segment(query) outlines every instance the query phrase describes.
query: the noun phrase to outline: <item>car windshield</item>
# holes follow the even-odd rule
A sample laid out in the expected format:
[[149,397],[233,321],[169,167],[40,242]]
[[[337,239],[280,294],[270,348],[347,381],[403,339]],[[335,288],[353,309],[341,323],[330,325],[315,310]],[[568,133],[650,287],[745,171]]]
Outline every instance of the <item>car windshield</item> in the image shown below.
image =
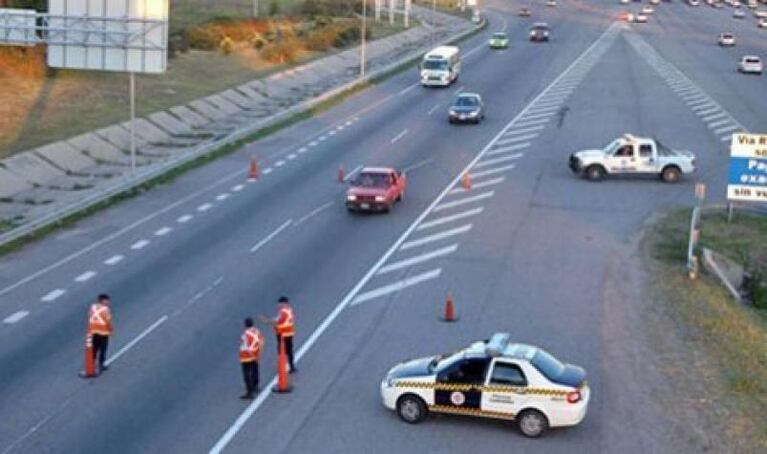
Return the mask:
[[531,28],[532,31],[539,31],[543,32],[544,31],[548,31],[548,27],[544,25],[536,25]]
[[463,359],[463,352],[457,352],[451,355],[441,355],[434,357],[429,365],[430,371],[439,373],[445,370],[453,365],[457,361]]
[[494,39],[506,39],[506,34],[504,33],[495,33],[493,36]]
[[439,60],[433,59],[435,60],[426,60],[423,64],[423,68],[429,70],[444,70],[448,68],[448,62],[445,60]]
[[455,106],[462,107],[475,107],[479,104],[477,98],[468,96],[461,96],[456,99]]
[[365,187],[369,188],[380,187],[386,187],[389,185],[388,180],[388,175],[383,173],[363,172],[359,174],[352,180],[351,185],[357,187]]
[[604,149],[607,154],[613,154],[623,143],[620,139],[616,139],[605,147]]
[[551,355],[543,350],[538,348],[530,363],[550,381],[555,381],[563,374],[565,367],[561,362]]

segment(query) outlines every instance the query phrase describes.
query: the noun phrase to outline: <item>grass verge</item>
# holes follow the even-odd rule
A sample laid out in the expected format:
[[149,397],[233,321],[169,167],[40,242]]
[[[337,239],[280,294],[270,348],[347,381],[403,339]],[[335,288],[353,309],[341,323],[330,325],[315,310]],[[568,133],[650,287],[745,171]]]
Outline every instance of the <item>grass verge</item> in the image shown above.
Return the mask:
[[[688,280],[685,266],[690,210],[679,210],[670,213],[650,228],[642,241],[642,255],[648,278],[649,292],[653,299],[652,309],[672,332],[657,333],[662,336],[674,336],[682,340],[685,356],[667,369],[671,383],[679,388],[680,393],[689,393],[691,389],[701,390],[704,394],[698,394],[702,411],[707,411],[721,428],[734,452],[765,452],[767,448],[767,363],[767,311],[735,302],[715,277],[702,272],[698,280]],[[702,217],[701,245],[735,259],[764,260],[767,256],[767,218],[744,214],[737,214],[729,224],[724,213],[707,212]]]

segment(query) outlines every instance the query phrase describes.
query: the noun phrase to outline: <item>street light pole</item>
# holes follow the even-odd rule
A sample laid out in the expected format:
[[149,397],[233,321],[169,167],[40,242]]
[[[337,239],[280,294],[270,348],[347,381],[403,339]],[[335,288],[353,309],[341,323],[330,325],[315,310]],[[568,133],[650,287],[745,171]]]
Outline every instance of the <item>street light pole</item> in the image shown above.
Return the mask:
[[360,77],[363,78],[365,77],[366,58],[366,24],[367,4],[367,0],[362,0],[362,13],[361,36],[360,63]]

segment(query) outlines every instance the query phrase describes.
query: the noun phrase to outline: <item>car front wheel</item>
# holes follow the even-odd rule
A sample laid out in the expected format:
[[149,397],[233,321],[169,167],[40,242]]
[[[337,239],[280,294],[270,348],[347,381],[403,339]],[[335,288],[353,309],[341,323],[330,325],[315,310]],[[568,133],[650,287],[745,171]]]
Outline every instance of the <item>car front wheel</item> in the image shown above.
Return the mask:
[[605,172],[604,168],[598,165],[592,165],[587,168],[585,173],[587,178],[592,181],[597,181],[601,180],[604,176]]
[[674,183],[679,181],[681,175],[680,170],[676,167],[670,166],[663,169],[661,176],[662,180],[667,183]]
[[397,402],[397,412],[401,419],[411,424],[415,424],[421,422],[426,418],[428,411],[424,402],[420,397],[413,395],[406,395],[399,398]]
[[536,410],[524,410],[518,417],[518,426],[523,435],[530,438],[536,438],[541,436],[548,428],[548,422],[546,417],[540,412]]

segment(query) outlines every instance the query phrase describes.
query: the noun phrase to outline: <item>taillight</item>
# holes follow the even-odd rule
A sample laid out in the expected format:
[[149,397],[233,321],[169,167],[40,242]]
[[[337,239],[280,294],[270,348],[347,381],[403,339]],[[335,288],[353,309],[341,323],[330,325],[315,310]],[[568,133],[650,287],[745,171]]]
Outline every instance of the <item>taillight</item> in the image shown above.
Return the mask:
[[582,397],[580,391],[576,390],[577,391],[568,392],[566,396],[567,402],[571,404],[574,404],[580,401]]

